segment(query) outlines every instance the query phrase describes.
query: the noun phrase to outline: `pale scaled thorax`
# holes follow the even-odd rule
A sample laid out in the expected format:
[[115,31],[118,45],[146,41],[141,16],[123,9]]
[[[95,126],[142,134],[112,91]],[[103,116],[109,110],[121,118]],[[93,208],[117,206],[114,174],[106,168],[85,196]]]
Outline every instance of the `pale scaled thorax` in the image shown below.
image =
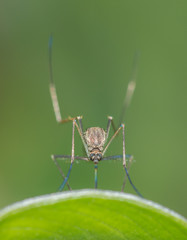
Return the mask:
[[94,149],[99,149],[97,150],[103,151],[103,147],[106,141],[106,135],[107,135],[104,129],[97,127],[90,127],[92,128],[88,128],[84,134],[84,136],[86,143],[87,143],[89,152],[90,152]]

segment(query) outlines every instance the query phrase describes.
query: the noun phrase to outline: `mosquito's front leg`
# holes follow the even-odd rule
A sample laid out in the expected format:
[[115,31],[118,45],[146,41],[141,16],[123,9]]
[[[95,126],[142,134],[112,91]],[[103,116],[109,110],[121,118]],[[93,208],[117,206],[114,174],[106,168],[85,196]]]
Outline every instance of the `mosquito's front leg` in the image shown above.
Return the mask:
[[103,151],[103,157],[105,153],[109,146],[113,140],[117,135],[121,129],[122,127],[121,125],[116,131],[109,141],[107,145],[105,147]]

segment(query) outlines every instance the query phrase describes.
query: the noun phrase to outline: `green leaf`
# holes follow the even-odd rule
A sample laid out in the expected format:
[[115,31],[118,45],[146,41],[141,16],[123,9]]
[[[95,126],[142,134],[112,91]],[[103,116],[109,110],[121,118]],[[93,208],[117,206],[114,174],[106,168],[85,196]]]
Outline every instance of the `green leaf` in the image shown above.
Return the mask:
[[73,239],[89,240],[96,239],[118,240],[119,239],[169,239],[187,239],[187,222],[183,217],[172,211],[159,205],[132,195],[109,191],[82,190],[69,192],[59,193],[34,198],[26,200],[3,209],[0,213],[0,239],[6,240],[11,239],[17,240],[22,239],[30,240],[31,239],[41,239],[46,240],[51,239],[62,240]]

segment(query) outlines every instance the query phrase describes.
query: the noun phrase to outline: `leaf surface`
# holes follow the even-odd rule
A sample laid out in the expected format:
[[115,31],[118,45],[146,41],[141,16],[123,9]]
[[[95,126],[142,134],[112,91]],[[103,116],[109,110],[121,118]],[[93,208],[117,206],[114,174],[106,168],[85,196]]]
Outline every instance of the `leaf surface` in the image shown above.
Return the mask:
[[22,201],[6,208],[0,212],[0,239],[6,240],[13,239],[24,239],[29,240],[33,239],[37,240],[44,239],[46,240],[51,239],[62,240],[79,239],[83,240],[102,239],[112,240],[125,239],[151,239],[187,239],[187,222],[183,217],[172,211],[150,201],[144,200],[133,195],[109,191],[81,190],[83,191],[77,191],[58,193],[34,198]]

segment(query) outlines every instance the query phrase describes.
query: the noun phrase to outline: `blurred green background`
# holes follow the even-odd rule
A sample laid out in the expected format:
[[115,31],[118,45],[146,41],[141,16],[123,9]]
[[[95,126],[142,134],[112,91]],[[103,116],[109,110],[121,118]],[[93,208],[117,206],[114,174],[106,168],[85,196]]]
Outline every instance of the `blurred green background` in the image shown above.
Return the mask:
[[[50,154],[71,154],[71,145],[72,127],[71,123],[60,126],[56,123],[49,94],[48,43],[49,35],[53,32],[53,70],[63,117],[82,115],[84,127],[97,126],[106,128],[107,116],[111,115],[118,121],[127,85],[132,69],[133,56],[138,49],[141,53],[139,64],[137,87],[125,120],[126,126],[126,152],[134,155],[136,160],[130,171],[131,179],[146,198],[157,202],[187,216],[186,171],[187,164],[186,159],[186,125],[187,121],[186,106],[187,71],[186,61],[187,55],[187,0],[176,1],[168,0],[151,1],[145,0],[117,0],[53,1],[41,0],[25,1],[21,0],[10,1],[0,0],[0,59],[1,64],[0,79],[1,83],[0,94],[0,207],[30,197],[55,192],[61,183],[61,178],[57,169],[50,158]],[[121,190],[124,174],[121,161],[108,161],[99,163],[99,189]],[[73,189],[94,188],[94,167],[92,163],[74,164],[70,180]],[[108,154],[122,154],[122,144],[120,136],[111,146]],[[77,133],[75,151],[77,155],[83,155],[83,149]],[[135,193],[128,182],[125,192]],[[62,166],[66,173],[70,164],[65,162]]]

